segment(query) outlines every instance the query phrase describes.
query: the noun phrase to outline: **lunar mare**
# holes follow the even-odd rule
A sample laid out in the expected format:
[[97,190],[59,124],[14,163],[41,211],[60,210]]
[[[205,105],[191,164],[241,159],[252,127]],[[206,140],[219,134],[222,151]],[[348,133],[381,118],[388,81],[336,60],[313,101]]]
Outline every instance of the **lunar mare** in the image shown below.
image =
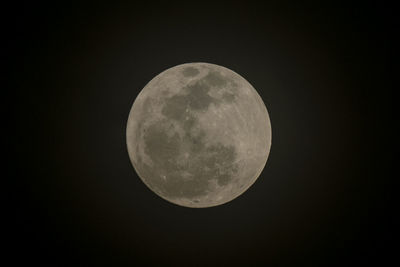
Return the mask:
[[155,193],[166,200],[181,206],[197,208],[216,206],[230,201],[242,194],[255,182],[265,165],[269,154],[271,143],[271,127],[268,112],[261,98],[251,84],[238,74],[224,67],[207,63],[188,63],[173,67],[164,71],[151,80],[141,91],[134,102],[129,115],[126,134],[129,157],[137,173],[143,182]]

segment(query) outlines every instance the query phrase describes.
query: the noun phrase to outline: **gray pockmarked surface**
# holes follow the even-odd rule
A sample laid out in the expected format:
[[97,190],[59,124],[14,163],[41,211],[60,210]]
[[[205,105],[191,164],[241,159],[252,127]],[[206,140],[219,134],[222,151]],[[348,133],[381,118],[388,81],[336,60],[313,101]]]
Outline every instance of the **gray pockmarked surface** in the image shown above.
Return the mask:
[[261,98],[256,91],[243,77],[224,67],[207,63],[187,63],[170,68],[153,78],[144,88],[137,97],[130,112],[127,125],[127,143],[130,159],[138,175],[151,190],[164,199],[179,205],[189,207],[211,207],[231,201],[249,188],[259,176],[267,161],[271,144],[271,127],[268,112]]

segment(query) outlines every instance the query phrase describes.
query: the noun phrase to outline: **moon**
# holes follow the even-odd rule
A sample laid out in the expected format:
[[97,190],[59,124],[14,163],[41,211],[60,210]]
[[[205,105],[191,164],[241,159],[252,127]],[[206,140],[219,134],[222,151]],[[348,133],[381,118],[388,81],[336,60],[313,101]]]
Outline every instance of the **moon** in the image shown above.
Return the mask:
[[140,178],[155,194],[168,201],[181,206],[195,208],[202,208],[220,205],[235,199],[244,192],[257,180],[267,161],[271,145],[271,126],[268,112],[264,103],[252,85],[241,76],[228,68],[208,63],[185,63],[165,70],[152,79],[140,92],[134,102],[130,111],[127,124],[126,137],[128,153],[133,166]]

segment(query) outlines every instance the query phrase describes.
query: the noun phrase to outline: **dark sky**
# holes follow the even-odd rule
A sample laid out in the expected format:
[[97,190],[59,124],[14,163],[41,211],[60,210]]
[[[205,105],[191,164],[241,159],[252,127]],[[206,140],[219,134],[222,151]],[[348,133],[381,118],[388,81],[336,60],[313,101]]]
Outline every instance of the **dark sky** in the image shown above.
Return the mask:
[[[111,3],[74,4],[60,1],[45,2],[29,1],[4,9],[6,33],[2,58],[9,62],[6,75],[10,82],[9,93],[3,100],[12,119],[7,143],[12,149],[9,177],[15,187],[7,189],[6,204],[10,211],[6,252],[15,263],[26,262],[53,266],[100,265],[116,266],[123,264],[142,266],[273,266],[382,265],[394,251],[391,212],[388,207],[392,157],[390,128],[393,97],[389,70],[392,9],[377,1],[323,1],[295,3],[280,1],[259,1],[258,5],[245,1],[217,2],[193,1],[177,4],[170,1],[160,4],[149,1],[126,5]],[[150,191],[138,178],[129,160],[125,140],[125,128],[131,106],[139,91],[157,74],[170,67],[187,62],[208,62],[224,66],[242,75],[258,90],[270,114],[273,135],[271,153],[263,173],[250,189],[232,202],[209,209],[190,209],[177,206],[163,200]]]

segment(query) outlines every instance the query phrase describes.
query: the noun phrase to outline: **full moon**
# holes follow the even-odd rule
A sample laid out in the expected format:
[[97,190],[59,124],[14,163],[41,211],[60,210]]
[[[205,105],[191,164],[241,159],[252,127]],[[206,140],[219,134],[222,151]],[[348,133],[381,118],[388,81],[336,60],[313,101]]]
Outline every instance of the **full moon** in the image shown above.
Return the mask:
[[187,63],[167,69],[152,79],[137,96],[130,111],[127,124],[126,139],[129,156],[134,168],[141,179],[155,194],[168,201],[181,206],[195,208],[202,208],[220,205],[233,200],[244,192],[254,183],[261,173],[267,161],[271,144],[271,126],[268,112],[263,101],[251,84],[234,71],[218,65],[206,63]]

